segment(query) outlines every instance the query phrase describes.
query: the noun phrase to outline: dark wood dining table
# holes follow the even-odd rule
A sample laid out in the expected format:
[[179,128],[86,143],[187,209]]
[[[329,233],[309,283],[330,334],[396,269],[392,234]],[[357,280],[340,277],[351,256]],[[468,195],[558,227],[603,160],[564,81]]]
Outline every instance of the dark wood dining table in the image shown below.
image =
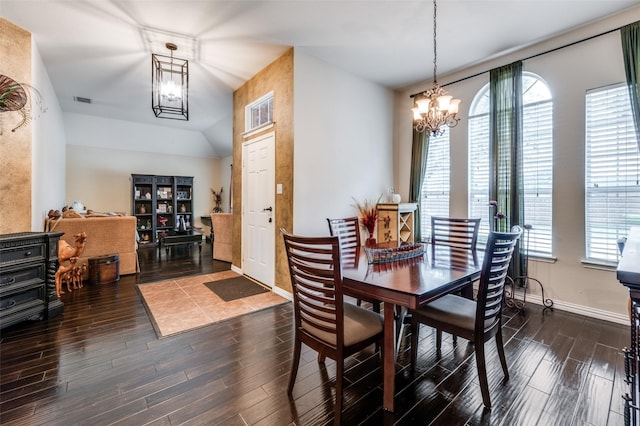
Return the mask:
[[383,303],[384,330],[383,370],[383,409],[393,412],[394,408],[395,380],[395,354],[396,324],[395,317],[396,307],[415,309],[449,293],[458,291],[480,276],[480,266],[472,264],[451,266],[439,261],[437,265],[431,264],[427,254],[405,260],[383,263],[370,264],[363,250],[355,261],[342,263],[343,283],[343,291],[347,295],[368,300],[375,300]]

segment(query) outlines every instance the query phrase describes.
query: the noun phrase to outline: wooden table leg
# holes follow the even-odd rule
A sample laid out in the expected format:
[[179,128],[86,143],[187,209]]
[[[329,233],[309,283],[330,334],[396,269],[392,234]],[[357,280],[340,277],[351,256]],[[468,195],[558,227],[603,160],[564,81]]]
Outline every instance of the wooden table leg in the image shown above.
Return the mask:
[[384,368],[383,389],[383,408],[388,411],[393,412],[394,408],[395,378],[395,331],[394,304],[385,301],[384,306],[384,355],[383,364]]

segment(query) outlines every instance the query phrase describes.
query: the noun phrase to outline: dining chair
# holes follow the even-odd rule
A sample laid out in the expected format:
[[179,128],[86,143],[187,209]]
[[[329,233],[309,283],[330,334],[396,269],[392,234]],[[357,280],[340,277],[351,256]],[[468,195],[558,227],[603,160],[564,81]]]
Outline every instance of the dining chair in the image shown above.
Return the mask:
[[351,217],[347,218],[338,218],[334,219],[326,218],[329,226],[330,235],[339,237],[339,246],[341,253],[341,257],[342,261],[346,261],[353,260],[359,253],[358,251],[361,245],[361,241],[359,221],[358,217]]
[[[431,236],[430,240],[431,248],[431,256],[432,264],[436,265],[444,262],[449,266],[467,268],[469,264],[478,265],[477,249],[476,248],[481,218],[456,218],[431,216]],[[473,283],[472,281],[459,292],[465,297],[471,299],[473,298]],[[437,331],[437,339],[441,339],[441,332]],[[456,337],[454,334],[453,338],[454,344],[456,341]]]
[[287,255],[293,293],[294,315],[294,353],[287,392],[291,396],[296,378],[303,343],[310,348],[318,352],[318,362],[323,363],[326,356],[336,362],[336,377],[335,424],[340,424],[342,411],[344,359],[370,345],[375,343],[382,348],[383,332],[383,320],[380,314],[343,301],[341,259],[339,240],[338,236],[318,237],[307,237],[292,235],[281,229]]
[[[517,242],[522,233],[522,227],[515,225],[509,233],[491,232],[486,246],[476,301],[452,294],[446,295],[412,312],[411,365],[415,367],[420,324],[425,324],[434,328],[439,332],[444,331],[468,340],[474,345],[476,361],[483,402],[487,408],[491,408],[485,360],[484,343],[494,337],[498,354],[506,380],[509,376],[504,351],[502,333],[502,310],[505,282],[510,261]],[[441,338],[436,338],[436,347],[439,352],[441,345]]]
[[[346,263],[353,264],[358,261],[360,255],[361,239],[359,221],[358,217],[350,217],[346,218],[327,218],[330,234],[333,236],[338,236],[341,255],[341,262]],[[380,312],[380,302],[371,300],[371,302],[374,312]],[[357,306],[361,306],[362,299],[356,299]]]
[[454,266],[467,266],[470,262],[477,266],[478,262],[476,247],[481,218],[457,218],[441,217],[431,216],[431,254],[432,261],[435,265],[443,259]]

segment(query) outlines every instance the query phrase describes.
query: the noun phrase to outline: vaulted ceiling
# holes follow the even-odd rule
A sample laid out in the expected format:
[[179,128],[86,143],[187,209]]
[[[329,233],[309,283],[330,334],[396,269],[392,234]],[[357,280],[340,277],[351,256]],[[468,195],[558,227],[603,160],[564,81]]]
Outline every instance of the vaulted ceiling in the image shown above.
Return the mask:
[[[222,158],[231,154],[232,92],[292,46],[358,76],[393,89],[399,89],[433,78],[433,3],[429,1],[377,0],[265,0],[259,1],[181,0],[0,0],[1,16],[31,32],[48,73],[63,111],[199,131],[207,142],[193,155]],[[437,6],[438,76],[443,75],[560,34],[638,5],[638,0],[440,0]],[[146,40],[154,39],[158,46],[171,41],[179,45],[175,56],[190,59],[189,121],[157,119],[151,109],[151,53],[168,54],[166,50],[149,46]],[[91,98],[92,104],[75,102],[74,97]]]

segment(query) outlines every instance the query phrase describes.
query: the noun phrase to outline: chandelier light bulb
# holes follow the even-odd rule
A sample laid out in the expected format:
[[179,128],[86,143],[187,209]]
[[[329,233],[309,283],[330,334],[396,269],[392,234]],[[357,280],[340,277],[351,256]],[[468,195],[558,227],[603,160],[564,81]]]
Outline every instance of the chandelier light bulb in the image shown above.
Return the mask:
[[172,102],[181,101],[181,95],[182,87],[171,80],[162,83],[161,91],[161,95],[165,101]]
[[448,111],[450,102],[453,97],[449,95],[438,96],[438,110],[441,111]]

